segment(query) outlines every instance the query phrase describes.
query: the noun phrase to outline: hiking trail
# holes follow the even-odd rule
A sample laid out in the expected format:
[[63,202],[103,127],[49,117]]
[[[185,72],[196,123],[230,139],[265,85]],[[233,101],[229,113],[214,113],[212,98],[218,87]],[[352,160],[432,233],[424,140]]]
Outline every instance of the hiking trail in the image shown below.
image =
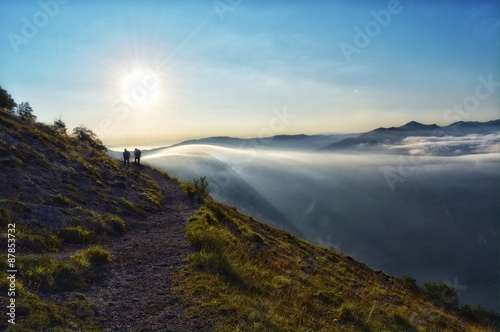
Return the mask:
[[106,248],[112,252],[113,259],[105,269],[103,278],[96,282],[86,295],[95,308],[96,319],[100,327],[105,331],[186,331],[210,329],[209,317],[194,317],[187,319],[182,317],[186,309],[172,293],[171,288],[173,284],[171,279],[186,257],[193,251],[184,235],[188,217],[194,214],[196,208],[178,185],[158,172],[143,166],[139,171],[150,176],[161,188],[164,198],[161,210],[131,224],[132,230],[106,244]]

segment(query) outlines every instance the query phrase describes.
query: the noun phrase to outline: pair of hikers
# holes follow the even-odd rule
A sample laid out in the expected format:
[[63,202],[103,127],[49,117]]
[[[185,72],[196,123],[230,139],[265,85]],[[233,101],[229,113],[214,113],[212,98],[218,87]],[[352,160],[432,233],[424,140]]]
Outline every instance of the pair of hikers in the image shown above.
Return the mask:
[[[135,147],[134,154],[134,164],[140,165],[141,152],[142,151],[136,148]],[[130,165],[130,153],[125,147],[123,154],[124,161],[124,165]]]

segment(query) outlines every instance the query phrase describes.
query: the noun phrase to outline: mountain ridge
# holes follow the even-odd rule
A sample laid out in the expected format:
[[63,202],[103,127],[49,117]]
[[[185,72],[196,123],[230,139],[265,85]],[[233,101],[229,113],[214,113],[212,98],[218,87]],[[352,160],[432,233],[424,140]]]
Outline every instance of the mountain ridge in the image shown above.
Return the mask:
[[410,121],[404,125],[397,127],[381,127],[365,133],[353,138],[348,138],[328,145],[319,149],[321,151],[356,150],[362,150],[367,146],[373,148],[381,148],[383,144],[395,144],[408,137],[415,136],[428,137],[435,136],[439,137],[450,136],[463,136],[471,134],[485,134],[494,133],[500,131],[500,120],[492,120],[484,122],[470,122],[458,121],[446,126],[439,126],[435,124],[427,125],[414,121]]
[[380,127],[364,133],[330,134],[279,134],[268,137],[243,138],[228,136],[213,136],[196,139],[190,139],[164,147],[142,150],[146,153],[153,153],[161,150],[190,145],[211,145],[224,147],[257,149],[276,148],[280,149],[291,148],[296,150],[323,151],[348,150],[352,148],[369,146],[373,148],[385,143],[395,143],[406,137],[413,136],[421,136],[425,137],[434,136],[442,137],[447,135],[452,136],[463,136],[471,134],[485,134],[498,132],[500,127],[500,119],[481,122],[477,121],[457,121],[448,125],[442,126],[435,124],[424,124],[413,120],[398,127]]
[[190,139],[168,146],[151,149],[146,149],[142,152],[149,153],[153,153],[157,151],[167,149],[189,145],[201,144],[206,145],[212,145],[226,147],[232,147],[254,149],[280,148],[278,149],[288,148],[309,150],[313,150],[326,144],[341,140],[341,139],[358,135],[359,134],[316,134],[312,135],[302,134],[292,134],[288,135],[282,134],[268,137],[241,138],[228,136],[215,136],[197,139]]
[[[250,330],[303,329],[348,331],[363,330],[410,330],[489,331],[490,320],[482,321],[472,307],[459,308],[455,290],[445,285],[432,283],[421,289],[411,277],[401,279],[388,276],[331,249],[319,247],[262,223],[208,197],[200,199],[196,183],[180,183],[159,172],[134,165],[128,167],[108,156],[91,142],[92,137],[70,137],[47,125],[24,120],[9,112],[0,109],[0,166],[1,170],[0,213],[5,230],[8,224],[16,224],[17,247],[16,264],[20,272],[16,285],[18,305],[15,326],[2,321],[0,327],[8,331],[64,329],[68,330],[137,329],[150,327],[155,329]],[[176,238],[166,253],[162,241],[168,241],[165,231]],[[11,287],[3,277],[0,288],[4,293]],[[7,298],[2,296],[0,302],[5,308]],[[3,235],[0,239],[3,246],[8,242]],[[4,261],[1,266],[5,272],[7,267]]]

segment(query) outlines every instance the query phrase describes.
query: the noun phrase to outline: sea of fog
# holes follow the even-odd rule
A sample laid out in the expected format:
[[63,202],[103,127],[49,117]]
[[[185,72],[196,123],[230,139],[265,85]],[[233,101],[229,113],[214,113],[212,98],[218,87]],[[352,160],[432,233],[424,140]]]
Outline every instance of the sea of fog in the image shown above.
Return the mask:
[[[498,135],[476,139],[470,137],[472,149],[446,155],[440,154],[443,137],[438,141],[415,139],[405,140],[406,145],[376,153],[311,152],[269,149],[245,149],[204,145],[188,145],[143,152],[144,162],[166,171],[184,181],[207,176],[214,197],[272,225],[288,230],[314,243],[335,248],[374,268],[396,276],[411,275],[421,284],[427,281],[443,282],[458,289],[462,303],[479,304],[486,308],[498,310],[499,298],[499,247],[498,230],[500,214],[500,155],[498,151]],[[455,144],[456,140],[451,140],[446,144]]]

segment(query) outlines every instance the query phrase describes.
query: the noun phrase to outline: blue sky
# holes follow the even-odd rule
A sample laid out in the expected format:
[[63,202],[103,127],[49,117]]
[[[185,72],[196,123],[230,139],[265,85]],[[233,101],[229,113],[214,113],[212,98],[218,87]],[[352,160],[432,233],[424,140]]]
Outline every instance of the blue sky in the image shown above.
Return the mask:
[[254,137],[276,134],[347,132],[360,132],[383,126],[397,126],[412,120],[443,125],[456,121],[481,121],[499,118],[499,2],[495,0],[469,1],[294,1],[229,0],[211,1],[93,1],[71,0],[10,1],[0,0],[0,85],[10,93],[17,102],[29,101],[40,121],[50,123],[60,115],[70,129],[83,123],[99,134],[106,144],[177,142],[184,139],[219,135]]

